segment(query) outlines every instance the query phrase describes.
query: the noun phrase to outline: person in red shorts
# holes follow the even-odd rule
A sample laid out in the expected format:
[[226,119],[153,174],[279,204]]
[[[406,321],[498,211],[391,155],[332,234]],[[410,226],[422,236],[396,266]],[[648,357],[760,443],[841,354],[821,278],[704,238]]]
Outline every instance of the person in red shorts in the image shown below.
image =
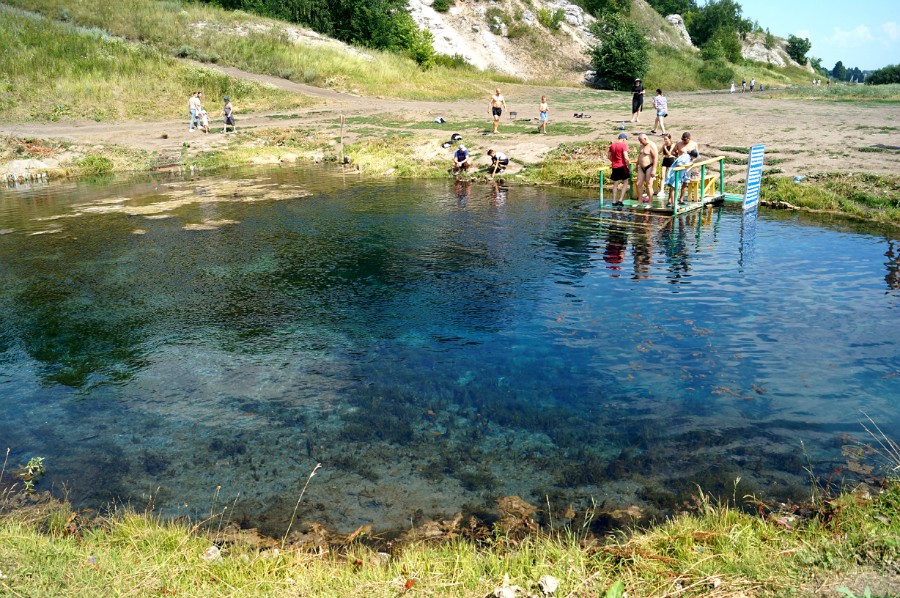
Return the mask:
[[620,133],[617,140],[610,144],[608,155],[612,170],[611,180],[613,181],[613,206],[623,206],[624,195],[631,175],[627,141],[628,137],[626,133]]

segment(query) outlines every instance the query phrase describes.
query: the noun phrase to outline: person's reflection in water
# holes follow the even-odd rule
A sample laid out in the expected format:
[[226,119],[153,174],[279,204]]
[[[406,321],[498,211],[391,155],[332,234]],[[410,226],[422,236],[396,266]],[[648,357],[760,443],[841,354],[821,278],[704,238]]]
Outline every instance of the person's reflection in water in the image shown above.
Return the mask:
[[468,181],[456,180],[455,187],[455,191],[458,207],[463,208],[467,207],[470,191],[470,182]]
[[652,250],[652,241],[650,232],[651,220],[649,214],[635,214],[635,221],[636,225],[634,229],[633,253],[634,273],[632,279],[650,279],[650,269]]
[[497,207],[505,205],[507,197],[508,191],[508,187],[502,186],[497,182],[493,180],[492,199],[492,204]]
[[[627,243],[627,230],[623,224],[617,218],[613,218],[610,223],[607,233],[607,241],[603,258],[607,264],[606,268],[611,270],[618,271],[622,269],[620,265],[624,262]],[[619,274],[614,274],[613,277],[619,277]]]
[[889,259],[885,264],[889,273],[885,277],[889,289],[894,290],[900,290],[900,241],[895,248],[895,241],[889,241],[889,246],[885,256]]

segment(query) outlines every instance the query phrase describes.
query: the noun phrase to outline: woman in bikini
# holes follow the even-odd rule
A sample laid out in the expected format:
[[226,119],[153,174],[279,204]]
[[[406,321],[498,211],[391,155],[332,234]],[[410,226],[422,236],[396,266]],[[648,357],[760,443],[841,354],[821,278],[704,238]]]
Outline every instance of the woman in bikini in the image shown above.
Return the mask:
[[639,134],[638,140],[641,146],[637,158],[637,180],[636,185],[638,192],[642,204],[649,204],[653,195],[652,185],[655,178],[656,169],[658,158],[658,151],[654,143],[650,142],[646,134]]

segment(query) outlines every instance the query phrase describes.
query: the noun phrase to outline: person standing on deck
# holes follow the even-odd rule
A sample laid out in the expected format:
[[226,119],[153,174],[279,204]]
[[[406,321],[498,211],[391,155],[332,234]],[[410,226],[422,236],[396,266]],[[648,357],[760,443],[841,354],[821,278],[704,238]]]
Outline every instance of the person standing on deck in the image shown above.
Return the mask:
[[632,117],[631,122],[639,122],[639,117],[642,110],[644,95],[644,88],[640,78],[636,78],[632,91],[633,96],[632,101]]
[[656,145],[650,142],[646,134],[642,133],[637,137],[641,147],[637,159],[637,180],[636,185],[641,202],[648,208],[653,196],[653,182],[655,177],[658,159],[658,151]]
[[503,110],[507,108],[505,100],[498,87],[491,98],[489,104],[489,111],[492,115],[493,119],[493,133],[497,133],[500,119]]
[[611,179],[613,182],[613,206],[623,206],[624,197],[631,175],[629,164],[628,147],[627,141],[628,137],[626,133],[620,133],[617,140],[609,145],[608,156],[612,170]]

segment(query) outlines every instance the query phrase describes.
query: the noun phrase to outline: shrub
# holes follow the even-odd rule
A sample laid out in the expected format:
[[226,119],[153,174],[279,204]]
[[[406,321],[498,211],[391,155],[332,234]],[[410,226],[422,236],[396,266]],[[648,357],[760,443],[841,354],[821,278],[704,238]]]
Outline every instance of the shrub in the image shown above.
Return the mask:
[[561,9],[556,9],[555,11],[549,8],[541,8],[537,14],[537,19],[540,24],[553,31],[558,31],[565,17],[565,12]]
[[650,65],[650,44],[634,24],[618,15],[608,15],[592,24],[592,32],[601,42],[590,50],[591,61],[598,77],[607,82],[614,89],[627,90],[636,77],[643,77]]
[[113,162],[107,157],[99,155],[89,155],[75,161],[75,165],[79,175],[86,176],[98,176],[111,173],[113,169]]
[[807,57],[806,56],[807,52],[811,49],[811,42],[806,38],[801,38],[790,34],[788,40],[787,53],[794,61],[802,65],[806,64]]
[[723,60],[719,59],[717,60],[708,60],[704,61],[699,70],[698,74],[702,85],[706,87],[714,88],[723,87],[733,80],[734,76],[734,70]]
[[432,7],[435,10],[439,12],[447,12],[452,5],[454,0],[434,0]]
[[889,65],[878,70],[869,75],[866,79],[866,84],[876,85],[896,83],[900,83],[900,64],[896,65]]

